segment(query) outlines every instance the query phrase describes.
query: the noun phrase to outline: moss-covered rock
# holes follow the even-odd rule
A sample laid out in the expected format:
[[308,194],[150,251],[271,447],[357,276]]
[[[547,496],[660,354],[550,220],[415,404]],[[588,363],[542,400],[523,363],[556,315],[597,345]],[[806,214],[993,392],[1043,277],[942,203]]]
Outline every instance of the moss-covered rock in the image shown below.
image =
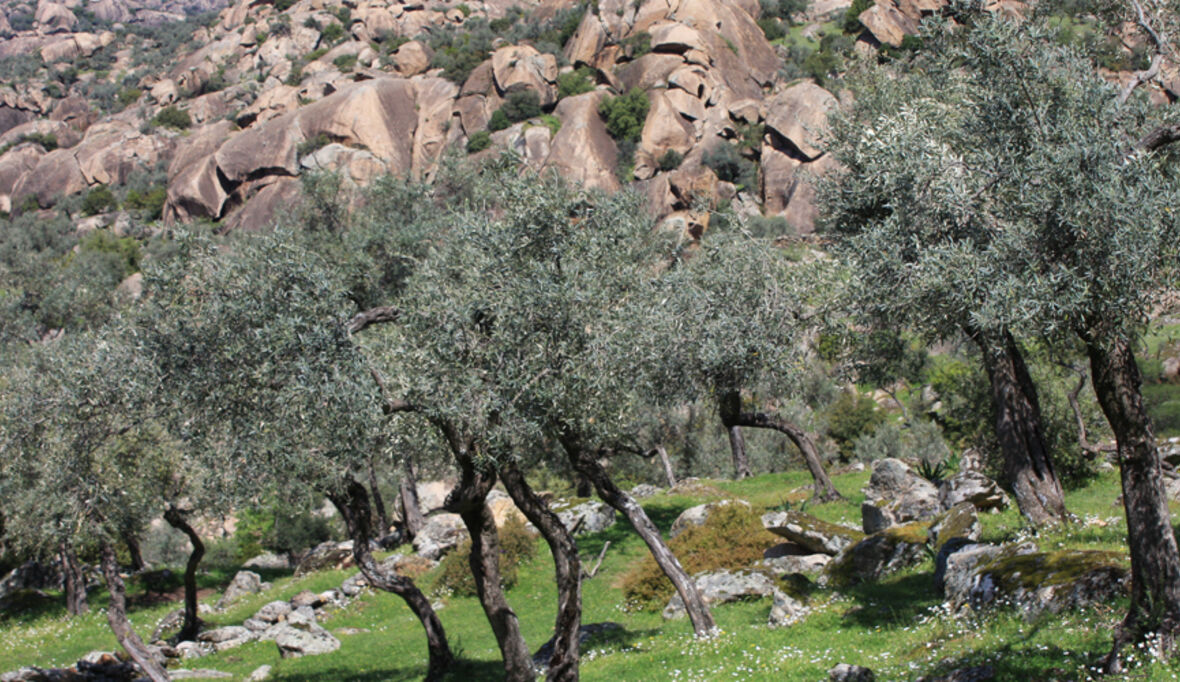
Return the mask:
[[806,548],[812,552],[835,555],[850,546],[864,539],[865,535],[858,531],[830,523],[799,511],[787,511],[783,512],[770,512],[762,516],[762,524],[771,532]]
[[992,551],[966,573],[965,578],[947,582],[947,598],[953,608],[965,605],[977,608],[1013,605],[1032,614],[1044,612],[1058,613],[1064,610],[1110,600],[1127,592],[1130,578],[1126,555],[1118,552],[1072,549],[1043,552],[1024,551],[1019,548],[1003,548]]
[[929,522],[916,521],[909,523],[890,527],[867,537],[839,553],[826,568],[825,575],[829,584],[839,588],[877,580],[883,576],[921,562],[926,555],[925,547],[928,537]]
[[961,502],[934,519],[931,525],[929,533],[931,546],[936,555],[951,538],[960,538],[972,542],[979,541],[982,531],[975,506],[969,502]]

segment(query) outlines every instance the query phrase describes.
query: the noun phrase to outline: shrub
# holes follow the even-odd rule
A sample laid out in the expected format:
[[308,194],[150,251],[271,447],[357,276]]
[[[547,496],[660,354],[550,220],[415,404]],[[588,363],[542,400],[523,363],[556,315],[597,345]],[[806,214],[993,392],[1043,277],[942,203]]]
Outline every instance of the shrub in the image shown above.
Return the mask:
[[640,137],[645,120],[650,106],[650,102],[646,93],[638,89],[633,89],[626,94],[616,97],[607,97],[601,100],[598,109],[599,113],[604,119],[608,132],[616,141],[637,141]]
[[9,24],[14,31],[27,31],[32,30],[35,22],[35,17],[33,13],[27,12],[16,12],[8,17]]
[[138,271],[142,256],[139,242],[132,237],[118,237],[104,228],[90,232],[79,241],[79,255],[83,257],[90,256],[102,256],[102,260],[112,273],[115,280],[119,281]]
[[[536,547],[536,540],[528,531],[520,517],[512,513],[499,529],[500,555],[500,568],[503,588],[508,589],[517,584],[517,566],[534,558]],[[473,596],[477,594],[476,587],[469,563],[471,544],[469,540],[462,543],[442,560],[439,574],[433,587],[436,592],[448,592],[458,596]]]
[[56,137],[53,133],[40,133],[34,132],[21,135],[18,142],[32,142],[41,146],[46,152],[54,150],[58,148],[58,141]]
[[470,154],[482,151],[490,147],[492,141],[489,131],[478,131],[469,138],[466,145],[466,151]]
[[331,143],[331,140],[326,133],[320,132],[316,136],[307,139],[297,145],[297,159],[302,157],[313,153]]
[[780,20],[774,17],[764,16],[756,22],[768,41],[778,40],[786,36],[786,32]]
[[669,149],[662,155],[658,161],[658,166],[661,171],[670,171],[679,167],[683,161],[683,155],[673,149]]
[[552,135],[556,135],[560,130],[562,126],[561,120],[556,116],[552,114],[544,114],[540,116],[541,123],[549,128]]
[[167,197],[167,193],[165,187],[155,187],[143,193],[136,189],[130,189],[123,203],[125,209],[144,211],[146,217],[150,220],[156,220],[161,217],[162,209]]
[[796,232],[793,226],[782,216],[767,216],[757,215],[749,218],[745,225],[747,232],[756,237],[772,239],[787,236],[796,236]]
[[[733,504],[713,509],[704,525],[690,527],[668,543],[669,548],[676,556],[689,574],[726,569],[731,570],[749,568],[761,560],[766,549],[780,542],[779,538],[765,529],[758,513],[740,504]],[[650,555],[623,577],[622,586],[628,608],[655,610],[662,608],[674,593],[674,587]]]
[[472,12],[470,6],[465,3],[461,3],[455,7],[463,14],[464,18],[469,17]]
[[285,11],[289,9],[295,4],[296,0],[275,0],[274,6],[277,11],[281,12]]
[[334,44],[342,40],[345,35],[345,30],[341,24],[334,22],[324,28],[321,34],[321,38],[328,44]]
[[743,157],[736,146],[724,143],[720,143],[705,151],[702,157],[702,163],[713,171],[720,180],[732,183],[740,189],[752,189],[757,183],[757,170],[752,161]]
[[510,122],[517,122],[540,116],[542,111],[538,94],[530,89],[509,94],[500,109]]
[[859,15],[870,8],[874,5],[874,0],[854,0],[846,11],[841,26],[843,32],[847,34],[860,34],[865,28],[859,19]]
[[343,72],[351,71],[355,66],[358,60],[358,55],[352,54],[348,54],[344,55],[340,55],[333,60],[334,65]]
[[495,111],[489,120],[488,126],[491,131],[499,131],[505,129],[511,125],[511,122],[501,107]]
[[303,27],[311,29],[317,31],[322,31],[322,26],[318,20],[313,16],[308,15],[305,19],[303,23]]
[[140,89],[132,87],[125,87],[118,92],[117,101],[121,110],[137,102],[142,95],[142,91]]
[[619,44],[624,48],[624,53],[632,59],[636,59],[651,52],[651,37],[649,33],[645,32],[641,32],[628,37]]
[[344,27],[350,24],[352,16],[350,7],[340,3],[332,12]]
[[180,109],[174,105],[170,105],[159,112],[153,120],[155,124],[180,130],[188,129],[192,124],[191,118],[188,112]]
[[557,80],[558,99],[585,93],[593,90],[595,85],[591,70],[586,67],[582,67],[577,70],[559,74]]
[[116,210],[118,207],[118,202],[109,188],[105,185],[99,185],[88,192],[82,204],[81,209],[84,215],[91,216]]
[[869,397],[856,392],[845,391],[827,409],[828,424],[828,434],[838,443],[841,459],[846,461],[853,455],[856,439],[865,434],[871,433],[885,420],[885,416],[878,408],[876,402]]
[[793,24],[795,16],[806,11],[809,4],[808,0],[761,0],[761,7],[763,16],[775,17]]

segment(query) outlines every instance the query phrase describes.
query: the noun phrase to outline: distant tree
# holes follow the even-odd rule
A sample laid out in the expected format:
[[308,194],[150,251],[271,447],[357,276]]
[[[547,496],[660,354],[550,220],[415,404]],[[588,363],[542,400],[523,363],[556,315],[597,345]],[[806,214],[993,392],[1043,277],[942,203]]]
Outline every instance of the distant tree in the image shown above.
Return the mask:
[[[1080,339],[1087,350],[1096,395],[1117,440],[1132,571],[1132,602],[1105,667],[1117,671],[1123,645],[1156,634],[1164,651],[1173,651],[1180,622],[1180,558],[1171,525],[1152,425],[1144,408],[1133,349],[1159,291],[1176,280],[1180,231],[1174,211],[1180,192],[1170,155],[1168,131],[1177,129],[1172,111],[1151,108],[1145,98],[1125,97],[1096,75],[1085,56],[1053,41],[1053,31],[1036,22],[1017,25],[980,14],[970,16],[970,31],[930,31],[923,39],[937,47],[916,67],[897,77],[873,74],[877,95],[862,89],[856,112],[837,124],[835,154],[847,170],[835,195],[829,195],[830,219],[864,274],[903,309],[922,303],[930,308],[921,318],[929,325],[941,317],[964,325],[979,338],[997,338],[997,345],[985,345],[992,383],[1036,400],[1014,340],[1020,331],[1060,341]],[[869,304],[884,311],[890,303],[871,296]],[[1022,415],[1000,411],[1021,426]]]

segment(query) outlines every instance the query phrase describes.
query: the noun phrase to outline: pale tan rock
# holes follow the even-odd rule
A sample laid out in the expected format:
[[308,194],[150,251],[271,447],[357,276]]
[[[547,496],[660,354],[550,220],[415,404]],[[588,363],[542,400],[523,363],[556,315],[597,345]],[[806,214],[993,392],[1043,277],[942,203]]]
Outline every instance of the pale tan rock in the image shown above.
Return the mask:
[[56,40],[45,45],[40,50],[41,58],[45,64],[54,64],[60,62],[73,60],[79,56],[80,52],[77,44],[73,37],[67,35],[66,37]]
[[409,173],[412,165],[412,153],[418,119],[414,88],[410,82],[403,79],[388,78],[361,82],[301,109],[296,113],[303,138],[313,138],[322,132],[333,140],[367,149],[389,164],[391,171],[397,173]]
[[[725,49],[732,53],[735,47],[742,67],[748,77],[763,87],[774,81],[781,62],[752,15],[733,0],[681,0],[675,13],[676,21],[694,24],[699,27],[708,27],[721,35]],[[719,56],[719,47],[715,43],[707,50],[716,62]],[[655,44],[653,35],[653,49]]]
[[65,148],[46,153],[39,158],[34,168],[22,175],[13,188],[12,194],[13,198],[21,198],[33,194],[41,208],[48,208],[54,205],[58,198],[81,192],[87,188],[87,183],[71,150]]
[[641,135],[640,148],[656,161],[670,150],[683,154],[691,148],[694,139],[692,127],[680,115],[676,107],[670,102],[666,93],[661,90],[653,90],[648,93],[651,105]]
[[215,153],[233,129],[233,125],[227,121],[218,121],[197,131],[179,144],[168,169],[168,192],[163,214],[167,223],[177,220],[184,221],[200,217],[219,219],[228,195],[218,176]]
[[665,97],[676,112],[686,119],[693,121],[698,121],[704,118],[706,114],[705,109],[705,105],[701,100],[682,90],[678,89],[670,89],[665,92]]
[[670,75],[684,64],[683,58],[677,55],[671,54],[650,53],[625,65],[619,69],[618,77],[622,86],[619,90],[626,91],[633,89],[649,90],[656,85],[667,81]]
[[610,191],[617,190],[620,186],[615,174],[617,162],[617,149],[598,113],[598,103],[605,94],[597,91],[563,99],[558,103],[555,113],[562,122],[562,127],[552,141],[549,157],[545,163],[545,169],[552,169],[568,181],[580,186]]
[[779,215],[785,218],[799,235],[813,234],[818,211],[816,200],[815,181],[838,166],[832,157],[825,155],[812,162],[803,162],[769,145],[764,145],[762,152],[762,185],[764,209],[767,215]]
[[462,86],[460,92],[460,96],[473,95],[487,95],[494,91],[493,69],[492,60],[488,59],[483,62],[474,68]]
[[238,113],[235,119],[238,125],[244,128],[255,124],[264,122],[295,110],[299,107],[299,89],[285,85],[281,85],[262,92],[256,100]]
[[47,136],[52,135],[57,141],[57,148],[70,148],[77,144],[82,138],[81,132],[62,121],[43,119],[36,119],[14,127],[0,136],[0,146],[18,143],[24,136]]
[[63,5],[44,2],[40,2],[37,8],[34,17],[37,24],[36,29],[40,34],[47,35],[71,32],[77,23],[77,19],[73,12]]
[[88,184],[116,185],[124,183],[130,173],[138,167],[152,168],[168,150],[170,145],[168,137],[143,135],[138,129],[123,121],[105,120],[90,126],[85,137],[73,150],[79,168]]
[[379,176],[389,172],[388,166],[380,159],[367,150],[355,149],[336,143],[332,143],[301,159],[300,164],[306,170],[338,172],[346,179],[357,185],[366,185]]
[[409,77],[420,74],[429,69],[432,56],[428,47],[419,41],[408,41],[391,54],[396,73],[405,77]]
[[187,110],[194,125],[202,125],[224,117],[231,113],[231,107],[223,90],[206,94],[190,100]]
[[[416,128],[414,132],[412,157],[410,173],[411,177],[416,180],[432,179],[442,153],[446,146],[447,134],[452,124],[455,99],[458,93],[458,87],[450,81],[435,77],[414,79],[415,104],[418,115]],[[397,171],[405,171],[402,167]]]
[[217,166],[230,183],[241,183],[253,176],[272,174],[296,175],[298,171],[296,147],[304,138],[295,114],[288,114],[254,126],[231,137],[219,147],[215,154]]
[[152,86],[149,91],[150,96],[160,105],[166,105],[176,101],[178,94],[178,89],[176,84],[173,80],[165,78],[159,81]]
[[872,36],[880,43],[899,47],[905,36],[917,34],[918,24],[914,19],[907,16],[891,2],[887,0],[871,7],[860,14],[858,18]]
[[468,137],[476,132],[487,129],[488,121],[491,115],[486,104],[486,98],[482,95],[467,95],[459,98],[455,104],[455,111],[458,115],[463,130]]
[[795,84],[774,96],[767,106],[766,126],[795,146],[808,160],[816,158],[821,153],[822,137],[827,129],[828,112],[838,105],[836,98],[830,93],[808,79]]
[[492,74],[498,91],[501,95],[522,90],[530,90],[537,93],[543,107],[552,104],[556,101],[556,92],[554,85],[557,75],[557,67],[556,58],[550,54],[541,54],[533,47],[526,45],[502,47],[492,54]]
[[704,102],[709,100],[713,90],[714,84],[706,69],[698,66],[684,65],[670,73],[667,78],[669,89],[679,89]]
[[652,50],[660,52],[671,52],[682,54],[690,50],[699,50],[703,52],[708,52],[708,47],[698,30],[677,21],[667,21],[654,25],[649,29]]
[[607,41],[606,33],[597,15],[593,12],[587,11],[583,16],[582,20],[574,34],[565,47],[563,54],[566,60],[575,66],[582,65],[596,66],[598,58]]
[[302,191],[301,184],[298,179],[287,177],[274,177],[252,183],[257,189],[241,207],[229,215],[224,224],[226,230],[237,230],[258,231],[270,227],[276,218],[296,205]]
[[0,157],[0,211],[8,212],[12,211],[13,200],[19,198],[14,195],[15,187],[22,176],[33,170],[44,153],[40,146],[30,143],[26,143],[13,148]]
[[531,166],[536,167],[542,166],[551,153],[551,147],[552,135],[550,129],[546,126],[533,126],[523,131],[522,140],[522,159]]

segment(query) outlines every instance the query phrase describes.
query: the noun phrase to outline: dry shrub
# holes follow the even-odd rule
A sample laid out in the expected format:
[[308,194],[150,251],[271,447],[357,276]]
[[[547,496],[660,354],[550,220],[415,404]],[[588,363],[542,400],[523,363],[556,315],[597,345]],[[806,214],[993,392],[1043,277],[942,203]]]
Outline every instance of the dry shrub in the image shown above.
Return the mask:
[[[689,574],[726,569],[734,570],[752,567],[763,558],[763,552],[782,540],[763,527],[759,514],[743,505],[734,504],[714,508],[703,525],[690,527],[667,544]],[[674,587],[650,555],[623,577],[622,586],[628,607],[655,610],[663,607],[674,593]]]
[[[536,545],[535,537],[527,530],[524,521],[517,515],[513,514],[508,516],[498,530],[500,546],[500,567],[503,589],[509,589],[517,583],[517,566],[535,557]],[[442,560],[439,573],[434,586],[435,592],[448,592],[457,596],[476,596],[477,592],[470,566],[471,541],[467,540],[462,543]]]

